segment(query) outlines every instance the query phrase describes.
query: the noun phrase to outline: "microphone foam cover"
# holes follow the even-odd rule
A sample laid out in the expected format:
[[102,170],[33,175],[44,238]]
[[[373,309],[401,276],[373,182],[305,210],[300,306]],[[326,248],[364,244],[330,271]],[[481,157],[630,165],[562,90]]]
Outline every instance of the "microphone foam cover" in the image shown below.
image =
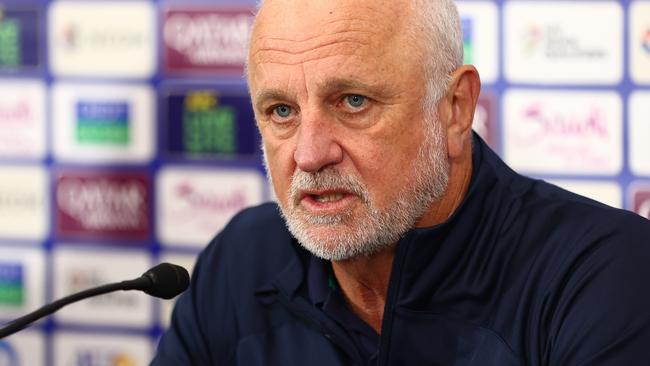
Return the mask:
[[186,269],[177,265],[169,263],[161,263],[150,269],[142,275],[151,281],[151,286],[143,291],[150,295],[165,299],[171,299],[186,290],[189,285],[189,275]]

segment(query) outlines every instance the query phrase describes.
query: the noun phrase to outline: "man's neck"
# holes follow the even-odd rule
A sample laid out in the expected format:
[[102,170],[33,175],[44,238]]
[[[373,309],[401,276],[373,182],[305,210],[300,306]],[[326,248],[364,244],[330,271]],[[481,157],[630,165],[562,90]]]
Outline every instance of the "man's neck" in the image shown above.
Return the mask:
[[332,267],[347,304],[351,311],[374,329],[377,333],[381,335],[381,327],[389,282],[394,255],[395,246],[391,246],[385,250],[372,256],[364,256],[344,261],[332,262]]
[[[344,261],[332,262],[332,267],[350,310],[358,316],[380,334],[390,278],[395,251],[395,244],[385,250],[371,256],[364,256]],[[448,188],[444,196],[416,223],[415,227],[425,227],[438,224],[450,217],[465,197],[472,176],[471,148],[468,148],[459,160],[451,164]]]

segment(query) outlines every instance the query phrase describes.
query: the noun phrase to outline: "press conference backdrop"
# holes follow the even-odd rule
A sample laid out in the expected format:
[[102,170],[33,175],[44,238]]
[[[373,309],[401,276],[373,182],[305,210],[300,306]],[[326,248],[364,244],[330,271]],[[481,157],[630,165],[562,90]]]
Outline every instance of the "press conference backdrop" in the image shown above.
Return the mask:
[[[9,320],[54,299],[88,287],[134,277],[158,261],[177,262],[191,268],[196,255],[236,211],[272,197],[261,166],[258,137],[242,74],[253,1],[145,1],[0,0],[0,320]],[[483,85],[474,127],[514,169],[610,204],[650,216],[650,1],[458,1],[464,32],[465,59],[479,68]],[[54,317],[0,343],[0,365],[79,365],[146,365],[161,333],[168,322],[171,304],[164,304],[138,293],[114,293],[71,306]]]

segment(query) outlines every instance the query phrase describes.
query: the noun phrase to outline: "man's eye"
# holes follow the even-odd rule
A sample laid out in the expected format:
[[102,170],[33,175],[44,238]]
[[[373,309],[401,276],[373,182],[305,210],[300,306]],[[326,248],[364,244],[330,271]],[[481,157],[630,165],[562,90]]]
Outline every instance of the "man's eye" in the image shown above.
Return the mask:
[[362,106],[363,106],[366,101],[366,97],[360,95],[356,95],[352,94],[354,95],[349,95],[345,97],[345,101],[346,101],[348,105],[354,108],[358,108]]
[[282,118],[286,118],[290,116],[292,112],[292,108],[290,106],[282,104],[283,105],[278,105],[273,108],[274,113],[278,116]]

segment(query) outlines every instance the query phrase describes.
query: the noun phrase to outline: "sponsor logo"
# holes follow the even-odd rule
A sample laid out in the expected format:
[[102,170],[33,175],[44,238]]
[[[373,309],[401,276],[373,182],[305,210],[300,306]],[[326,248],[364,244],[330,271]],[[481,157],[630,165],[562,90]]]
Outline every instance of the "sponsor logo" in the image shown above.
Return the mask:
[[471,18],[467,18],[463,17],[461,20],[462,32],[463,32],[463,36],[464,64],[474,64],[473,50],[474,52],[473,41],[473,21]]
[[218,230],[222,228],[233,215],[245,207],[261,202],[264,180],[259,173],[251,171],[204,171],[174,168],[169,168],[162,171],[158,177],[159,236],[164,243],[175,244],[204,245]]
[[24,292],[23,267],[21,263],[5,262],[0,262],[0,304],[4,306],[9,306],[18,307],[23,306],[25,301],[24,296]]
[[464,64],[474,64],[480,72],[482,82],[487,84],[495,82],[498,77],[499,68],[498,57],[499,53],[498,18],[498,9],[494,2],[490,1],[461,1],[456,2],[461,20],[461,24],[463,32],[464,60]]
[[44,204],[44,197],[39,193],[32,191],[26,191],[16,186],[14,189],[4,189],[0,188],[0,211],[9,213],[12,212],[20,215],[34,213],[42,209]]
[[52,4],[50,11],[50,28],[49,32],[51,40],[50,57],[53,72],[58,75],[75,76],[89,76],[148,77],[153,74],[155,68],[154,5],[143,1],[121,2],[111,2],[103,1],[83,3],[72,1],[60,1]]
[[12,126],[20,126],[28,123],[33,117],[33,113],[30,102],[25,99],[21,99],[14,104],[8,105],[0,104],[0,121],[3,125]]
[[[109,283],[120,281],[125,278],[134,278],[151,265],[147,252],[132,250],[90,250],[82,248],[74,249],[60,247],[53,253],[55,274],[54,281],[54,297],[62,297],[68,294]],[[114,292],[88,299],[82,302],[71,305],[56,314],[57,321],[65,323],[105,325],[137,327],[150,325],[151,319],[151,300],[135,292]],[[121,264],[116,268],[115,263]]]
[[251,155],[256,153],[257,136],[252,109],[248,95],[222,95],[212,90],[197,90],[184,93],[167,95],[166,99],[168,128],[167,151],[193,157],[216,157],[226,155]]
[[[110,278],[106,278],[104,271],[94,268],[72,268],[66,273],[69,292],[72,293],[77,292],[112,282]],[[108,307],[113,308],[122,307],[131,308],[137,305],[138,301],[134,296],[130,296],[125,293],[119,292],[114,292],[100,296],[96,296],[85,300],[90,306],[104,308]]]
[[205,10],[186,10],[174,9],[166,12],[163,28],[163,36],[166,67],[169,71],[196,70],[214,72],[236,72],[241,73],[245,64],[247,43],[253,20],[253,13],[252,9],[230,10],[223,9]]
[[632,195],[632,209],[637,213],[645,218],[650,219],[650,187],[642,187],[635,190]]
[[53,130],[54,140],[54,154],[57,159],[68,161],[82,161],[95,163],[122,162],[146,162],[153,156],[155,107],[153,91],[149,86],[141,85],[97,84],[99,85],[63,83],[53,85],[53,123],[57,128]]
[[[511,82],[525,82],[546,84],[553,83],[561,84],[572,83],[592,84],[597,83],[616,83],[621,80],[623,67],[623,49],[621,40],[623,36],[623,15],[621,5],[615,2],[569,2],[556,1],[552,2],[506,2],[504,8],[505,62],[504,71]],[[601,24],[607,24],[617,30],[611,32],[603,32]],[[576,18],[590,19],[586,22],[575,22]]]
[[517,139],[519,143],[524,145],[540,143],[545,138],[575,138],[596,139],[605,140],[609,138],[608,128],[604,111],[599,107],[595,105],[591,106],[585,114],[576,114],[554,113],[547,110],[547,104],[542,101],[538,101],[524,107],[520,116],[520,123],[525,126],[518,130]]
[[131,239],[136,240],[146,238],[149,233],[150,224],[148,219],[149,201],[149,179],[143,174],[124,174],[108,173],[103,175],[81,174],[62,174],[56,181],[57,223],[57,230],[59,235],[66,236],[82,236]]
[[650,54],[650,27],[647,27],[641,38],[641,46],[646,53]]
[[47,209],[47,175],[45,169],[28,167],[5,167],[0,170],[1,179],[0,184],[0,236],[10,238],[30,239],[39,240],[46,236],[48,230]]
[[594,174],[617,174],[622,164],[622,129],[619,123],[622,111],[620,97],[613,93],[538,92],[518,90],[507,92],[504,99],[506,108],[505,125],[505,147],[506,159],[516,168],[524,170],[543,173]]
[[16,366],[20,365],[17,353],[14,349],[11,344],[5,341],[0,340],[0,365],[5,366]]
[[146,337],[131,336],[114,334],[109,337],[101,334],[61,332],[55,335],[54,341],[53,364],[58,365],[97,366],[131,366],[148,364],[151,357],[151,347],[150,340]]
[[20,81],[0,80],[0,155],[4,156],[41,158],[45,153],[46,148],[45,117],[45,86],[39,81]]
[[206,92],[195,92],[187,95],[185,99],[185,108],[183,116],[183,144],[187,152],[192,153],[212,153],[210,152],[232,154],[236,152],[236,128],[235,111],[232,106],[219,106],[218,102],[218,98],[214,93]]
[[75,52],[83,48],[88,48],[98,52],[117,51],[127,51],[131,49],[137,49],[144,46],[149,40],[148,35],[142,31],[134,31],[116,26],[91,29],[85,31],[82,25],[71,22],[62,24],[59,33],[59,38],[64,50],[68,52]]
[[38,48],[40,43],[38,35],[39,21],[39,16],[37,11],[32,10],[4,9],[0,6],[0,69],[15,69],[33,67],[38,66],[39,62]]
[[496,139],[497,133],[495,130],[496,126],[495,111],[495,100],[494,95],[482,93],[479,98],[474,114],[474,117],[472,127],[493,149],[496,148],[497,143]]
[[75,365],[80,366],[135,366],[138,364],[135,358],[129,354],[119,350],[112,350],[94,349],[81,349],[77,351]]
[[129,143],[129,106],[128,102],[93,102],[79,101],[76,105],[76,136],[79,143],[101,143],[121,145],[125,145]]
[[540,52],[545,57],[549,59],[604,59],[608,54],[606,50],[595,46],[583,46],[579,37],[574,34],[570,34],[559,24],[542,25],[540,24],[531,24],[524,34],[523,48],[526,55],[533,56]]
[[5,66],[12,66],[14,67],[19,65],[21,60],[20,39],[19,40],[20,29],[19,22],[15,19],[2,19],[0,22],[0,51],[0,65]]
[[631,78],[637,83],[642,84],[650,84],[650,3],[642,1],[632,1],[630,5],[628,13],[629,35],[630,68],[629,70]]
[[42,333],[25,329],[15,334],[10,337],[0,341],[0,365],[5,366],[32,366],[45,365],[44,348],[44,337]]
[[642,91],[634,91],[629,98],[629,111],[628,115],[629,127],[628,138],[629,136],[629,152],[630,168],[634,174],[645,176],[650,176],[650,146],[648,142],[650,139],[650,92]]
[[[45,257],[44,250],[36,248],[18,248],[0,247],[0,317],[6,320],[23,315],[27,312],[37,309],[43,304],[45,292]],[[12,345],[22,350],[18,353],[23,354],[21,337],[11,336]]]

